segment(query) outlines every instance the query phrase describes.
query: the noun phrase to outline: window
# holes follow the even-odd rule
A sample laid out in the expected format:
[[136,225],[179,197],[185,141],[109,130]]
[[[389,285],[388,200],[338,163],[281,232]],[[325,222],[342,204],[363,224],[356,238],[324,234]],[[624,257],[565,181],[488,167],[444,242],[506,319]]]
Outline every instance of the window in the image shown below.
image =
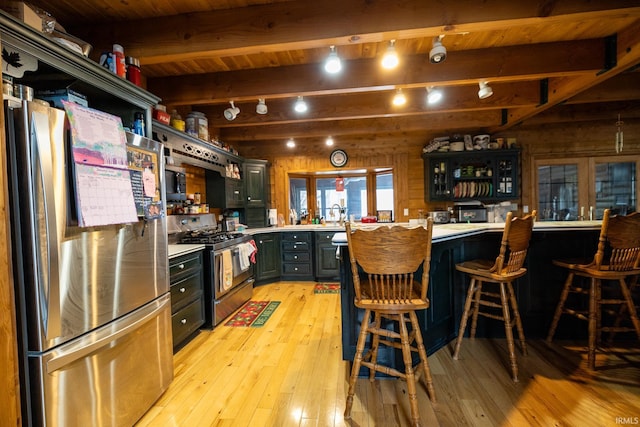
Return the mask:
[[[394,184],[393,174],[388,168],[380,171],[345,171],[340,175],[298,174],[289,176],[290,192],[290,209],[294,209],[299,218],[305,217],[310,211],[315,216],[323,217],[328,222],[339,221],[340,210],[344,209],[347,219],[353,215],[354,220],[359,221],[363,216],[376,215],[376,210],[394,210]],[[340,192],[336,182],[339,177],[344,181]]]

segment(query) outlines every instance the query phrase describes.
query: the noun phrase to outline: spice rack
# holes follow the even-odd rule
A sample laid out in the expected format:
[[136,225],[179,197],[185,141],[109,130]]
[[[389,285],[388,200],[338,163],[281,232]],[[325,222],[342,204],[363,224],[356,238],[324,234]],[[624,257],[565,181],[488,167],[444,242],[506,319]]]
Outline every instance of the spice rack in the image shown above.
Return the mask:
[[519,186],[518,182],[519,166],[519,149],[507,149],[505,150],[480,150],[449,153],[423,153],[425,172],[425,201],[459,201],[478,200],[487,202],[509,200],[519,197]]

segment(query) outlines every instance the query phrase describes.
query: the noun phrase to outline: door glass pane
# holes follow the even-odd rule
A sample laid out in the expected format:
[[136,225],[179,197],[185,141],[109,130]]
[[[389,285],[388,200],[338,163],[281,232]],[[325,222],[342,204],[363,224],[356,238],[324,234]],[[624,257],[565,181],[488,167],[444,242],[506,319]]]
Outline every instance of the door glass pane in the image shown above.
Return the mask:
[[569,164],[565,165],[551,165],[538,167],[538,195],[539,199],[538,216],[540,220],[577,220],[579,215],[578,204],[578,167],[574,164]]
[[620,214],[625,215],[629,212],[635,211],[637,203],[636,196],[636,166],[635,162],[620,162],[616,163],[596,163],[595,170],[596,174],[595,179],[596,210],[595,214],[597,219],[602,219],[604,210],[610,208],[612,214]]
[[344,191],[336,191],[336,178],[316,178],[317,198],[321,214],[327,221],[338,221],[342,204],[346,208],[345,213],[347,219],[350,215],[354,215],[356,220],[360,220],[363,215],[367,215],[367,200],[366,177],[363,176],[359,177],[344,177]]
[[297,214],[297,218],[299,219],[307,213],[307,180],[304,178],[289,178],[290,188],[290,209],[293,209]]
[[393,210],[394,204],[393,179],[393,173],[377,174],[376,177],[376,210]]

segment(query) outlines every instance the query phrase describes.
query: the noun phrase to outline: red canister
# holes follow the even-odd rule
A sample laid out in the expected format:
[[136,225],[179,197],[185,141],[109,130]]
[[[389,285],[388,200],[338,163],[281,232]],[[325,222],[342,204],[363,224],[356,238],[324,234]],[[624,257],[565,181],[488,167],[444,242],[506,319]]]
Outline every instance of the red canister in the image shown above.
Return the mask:
[[138,59],[133,57],[128,56],[126,59],[126,79],[138,86],[141,86],[141,76],[140,63]]

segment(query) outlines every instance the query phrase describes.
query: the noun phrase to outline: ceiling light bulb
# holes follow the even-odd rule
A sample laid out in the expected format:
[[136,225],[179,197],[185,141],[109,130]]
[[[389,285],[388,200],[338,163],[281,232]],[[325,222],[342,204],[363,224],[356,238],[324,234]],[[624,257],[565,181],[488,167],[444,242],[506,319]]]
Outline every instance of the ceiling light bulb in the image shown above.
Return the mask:
[[387,49],[382,59],[382,66],[387,69],[392,69],[396,67],[399,63],[399,59],[397,53],[395,49],[395,40],[391,40]]
[[438,36],[433,39],[433,43],[432,48],[430,52],[430,63],[441,63],[446,59],[447,55],[447,50],[443,45],[441,41],[444,36]]
[[326,60],[324,65],[325,71],[331,74],[335,74],[341,71],[342,67],[340,58],[338,56],[335,46],[330,46],[330,51],[329,55]]
[[224,110],[224,117],[229,121],[231,121],[235,119],[240,112],[240,109],[234,105],[234,101],[230,101],[230,103],[231,107]]
[[491,87],[489,85],[488,87],[488,82],[479,82],[479,88],[478,95],[479,99],[484,99],[489,97],[493,95],[493,91]]
[[302,96],[298,96],[296,101],[294,105],[294,110],[299,113],[303,113],[307,111],[308,107]]
[[406,102],[406,97],[400,88],[398,88],[396,93],[393,99],[393,105],[398,106],[404,105]]
[[295,147],[295,143],[293,139],[289,139],[286,144],[287,146],[287,147],[291,148]]
[[438,102],[442,99],[443,95],[442,90],[435,88],[432,86],[428,87],[427,88],[427,93],[428,91],[427,100],[428,104],[434,104]]
[[327,137],[327,138],[325,142],[327,146],[332,146],[334,145],[334,141],[332,137],[331,136]]
[[268,108],[266,105],[265,100],[264,98],[260,98],[258,99],[258,103],[256,106],[256,112],[257,114],[261,114],[263,115],[268,113]]

